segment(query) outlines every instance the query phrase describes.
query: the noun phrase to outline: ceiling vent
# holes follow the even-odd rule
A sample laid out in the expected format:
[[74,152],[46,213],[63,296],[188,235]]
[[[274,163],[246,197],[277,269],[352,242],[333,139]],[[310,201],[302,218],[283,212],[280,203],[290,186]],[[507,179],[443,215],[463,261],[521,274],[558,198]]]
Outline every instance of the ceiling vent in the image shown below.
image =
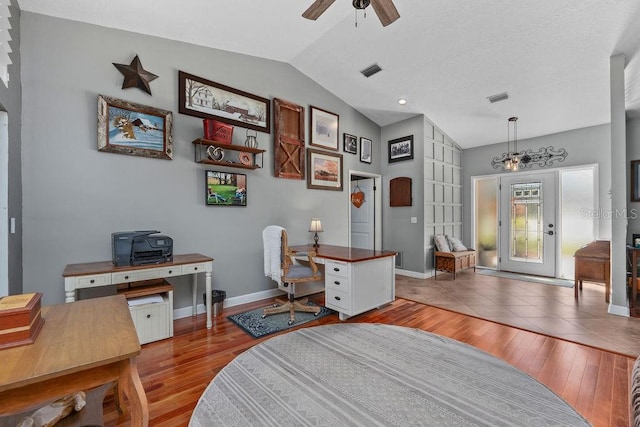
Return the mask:
[[508,93],[504,92],[504,93],[493,95],[486,98],[492,103],[494,103],[502,101],[509,99],[509,97]]
[[370,66],[361,71],[361,72],[364,76],[368,78],[383,70],[376,64],[374,64]]

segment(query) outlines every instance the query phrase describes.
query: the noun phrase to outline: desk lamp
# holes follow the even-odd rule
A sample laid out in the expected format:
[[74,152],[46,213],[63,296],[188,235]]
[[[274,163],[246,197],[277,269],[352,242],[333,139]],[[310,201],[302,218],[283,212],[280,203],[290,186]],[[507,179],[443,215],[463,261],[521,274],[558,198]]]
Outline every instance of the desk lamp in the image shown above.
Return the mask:
[[317,218],[312,218],[311,221],[310,225],[309,232],[314,232],[314,243],[313,247],[319,247],[318,240],[319,240],[318,233],[319,232],[323,232],[322,223],[321,225],[321,220]]

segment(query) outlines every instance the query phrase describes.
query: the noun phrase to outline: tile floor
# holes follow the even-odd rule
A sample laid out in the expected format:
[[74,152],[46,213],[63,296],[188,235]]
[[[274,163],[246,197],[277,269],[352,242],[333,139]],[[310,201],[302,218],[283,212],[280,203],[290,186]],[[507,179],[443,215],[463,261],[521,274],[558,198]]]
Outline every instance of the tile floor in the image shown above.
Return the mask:
[[458,274],[454,282],[452,274],[439,273],[437,279],[417,279],[396,275],[396,296],[408,299],[524,329],[635,357],[640,356],[640,318],[626,317],[608,314],[608,305],[604,297],[604,286],[598,284],[584,283],[579,299],[575,300],[573,288],[528,282],[484,275],[469,270]]

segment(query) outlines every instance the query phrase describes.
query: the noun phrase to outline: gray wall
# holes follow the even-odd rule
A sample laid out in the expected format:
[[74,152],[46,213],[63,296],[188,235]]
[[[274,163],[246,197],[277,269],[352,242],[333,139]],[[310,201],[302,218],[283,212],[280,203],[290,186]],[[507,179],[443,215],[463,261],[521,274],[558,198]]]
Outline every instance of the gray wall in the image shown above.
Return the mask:
[[[592,164],[598,164],[599,194],[599,207],[603,212],[611,210],[611,201],[609,192],[611,187],[611,178],[610,125],[606,124],[517,141],[519,150],[530,148],[534,150],[543,147],[566,148],[568,155],[564,162],[556,163],[551,167],[563,167]],[[494,157],[506,152],[506,142],[463,150],[463,222],[466,226],[463,234],[465,241],[471,241],[471,187],[471,177],[477,176],[497,174],[501,171],[492,168],[491,161]],[[611,224],[606,214],[599,222],[599,228],[598,239],[611,239]],[[535,170],[541,168],[535,167],[526,170]]]
[[[424,207],[423,203],[424,195],[423,163],[424,155],[424,115],[419,116],[386,126],[382,130],[382,154],[383,164],[382,168],[383,182],[383,239],[384,249],[399,251],[402,255],[402,264],[401,269],[420,273],[424,272]],[[408,177],[412,179],[412,207],[390,207],[389,198],[389,188],[390,180],[396,177]],[[388,141],[413,134],[414,146],[414,159],[392,163],[388,163]],[[411,217],[417,217],[417,223],[414,224],[410,222]]]
[[8,218],[16,218],[16,233],[8,235],[8,274],[9,294],[18,294],[23,292],[22,285],[23,281],[22,266],[23,262],[22,243],[22,182],[21,151],[22,147],[20,134],[22,109],[21,92],[21,66],[20,11],[17,6],[11,5],[9,9],[10,13],[11,37],[9,44],[12,50],[10,57],[13,63],[7,67],[10,76],[8,88],[0,82],[0,110],[8,112],[8,135],[9,139],[8,154]]
[[[340,148],[343,132],[367,136],[373,140],[374,153],[372,165],[360,163],[357,156],[344,155],[344,170],[355,169],[378,174],[386,160],[386,146],[381,148],[379,127],[288,64],[24,12],[22,16],[23,98],[23,118],[22,139],[24,292],[43,291],[46,305],[64,301],[62,272],[66,264],[111,259],[110,234],[115,231],[157,229],[173,238],[175,253],[199,252],[214,257],[213,288],[226,290],[228,298],[274,288],[273,283],[263,275],[261,230],[269,224],[278,224],[288,228],[291,245],[311,242],[308,226],[311,217],[321,217],[324,230],[322,241],[340,245],[348,243],[348,198],[341,192],[306,189],[306,181],[273,178],[272,135],[258,133],[259,147],[267,150],[264,156],[265,168],[252,171],[234,170],[248,175],[248,207],[207,207],[204,203],[204,170],[226,170],[195,163],[192,140],[202,135],[202,120],[177,113],[178,69],[267,98],[279,97],[304,106],[307,123],[309,104],[337,113],[340,118]],[[170,161],[99,152],[97,148],[97,94],[102,94],[174,112],[174,158]],[[129,63],[137,53],[146,70],[160,76],[150,84],[153,97],[135,88],[121,90],[123,77],[111,63]],[[190,306],[188,280],[176,277],[175,307]],[[243,128],[235,127],[234,144],[242,144],[246,136]],[[408,165],[413,172],[421,169],[421,162],[415,161]],[[420,132],[417,124],[415,130],[398,130],[399,134]],[[384,142],[395,133],[390,130],[385,136]],[[13,195],[21,190],[12,183]],[[403,169],[404,164],[389,170]],[[385,201],[388,189],[383,188]]]

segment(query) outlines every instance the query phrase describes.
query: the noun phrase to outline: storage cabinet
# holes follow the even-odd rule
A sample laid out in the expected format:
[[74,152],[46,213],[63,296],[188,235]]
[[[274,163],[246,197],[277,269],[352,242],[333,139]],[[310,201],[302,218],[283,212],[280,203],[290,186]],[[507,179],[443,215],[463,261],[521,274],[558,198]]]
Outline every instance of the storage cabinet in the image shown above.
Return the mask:
[[220,143],[201,138],[199,138],[191,142],[195,145],[195,160],[197,163],[255,170],[263,167],[262,155],[266,150],[237,145]]
[[[153,284],[138,286],[127,287],[118,290],[118,293],[123,294],[127,299],[129,303],[129,309],[140,343],[143,344],[168,338],[173,336],[173,287],[167,282],[163,280],[157,284]],[[152,302],[140,304],[134,304],[138,301],[142,301],[141,298],[152,296],[161,298],[161,302]]]

